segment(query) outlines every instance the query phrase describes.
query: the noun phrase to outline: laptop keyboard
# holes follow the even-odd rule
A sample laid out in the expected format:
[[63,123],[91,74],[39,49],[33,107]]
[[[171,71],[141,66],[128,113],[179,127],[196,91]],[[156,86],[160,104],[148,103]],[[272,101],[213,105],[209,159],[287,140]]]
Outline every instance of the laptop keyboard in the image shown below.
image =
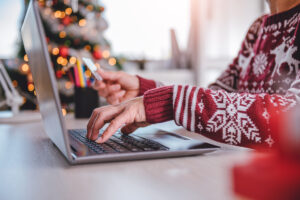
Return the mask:
[[[109,140],[104,143],[100,144],[86,138],[86,131],[84,130],[70,130],[69,133],[82,143],[86,145],[89,149],[98,154],[107,153],[125,153],[136,152],[155,151],[159,151],[168,150],[168,148],[152,140],[146,139],[142,137],[135,135],[124,135],[119,132],[115,133]],[[104,131],[100,132],[101,133]]]

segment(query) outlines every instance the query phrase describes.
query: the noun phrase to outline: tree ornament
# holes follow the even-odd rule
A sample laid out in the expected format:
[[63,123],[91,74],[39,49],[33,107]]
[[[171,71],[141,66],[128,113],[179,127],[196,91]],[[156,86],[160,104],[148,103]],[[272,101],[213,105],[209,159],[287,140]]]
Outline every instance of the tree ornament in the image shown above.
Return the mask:
[[93,55],[94,59],[99,60],[102,58],[102,52],[98,49],[93,51]]
[[56,71],[56,77],[59,79],[62,77],[63,73],[61,70],[57,70],[59,71]]
[[63,57],[67,57],[68,56],[69,48],[65,46],[61,46],[60,48],[59,46],[59,55]]
[[70,16],[66,16],[62,19],[62,23],[66,26],[68,26],[71,22],[72,24],[72,18]]

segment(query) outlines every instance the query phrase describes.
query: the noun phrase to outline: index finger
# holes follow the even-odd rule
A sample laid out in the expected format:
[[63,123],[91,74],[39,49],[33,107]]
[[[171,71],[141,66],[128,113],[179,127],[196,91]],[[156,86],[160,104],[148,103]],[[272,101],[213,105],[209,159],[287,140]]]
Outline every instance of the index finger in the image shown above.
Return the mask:
[[102,89],[106,87],[106,84],[102,81],[100,81],[96,80],[92,87],[93,87],[93,89],[97,90]]
[[98,69],[97,72],[98,73],[102,76],[103,79],[112,81],[116,81],[120,78],[120,74],[119,72],[109,71],[105,71]]
[[124,110],[122,113],[113,120],[111,122],[107,129],[103,132],[102,136],[95,141],[98,143],[103,143],[107,141],[114,133],[116,133],[119,128],[127,121],[127,116]]

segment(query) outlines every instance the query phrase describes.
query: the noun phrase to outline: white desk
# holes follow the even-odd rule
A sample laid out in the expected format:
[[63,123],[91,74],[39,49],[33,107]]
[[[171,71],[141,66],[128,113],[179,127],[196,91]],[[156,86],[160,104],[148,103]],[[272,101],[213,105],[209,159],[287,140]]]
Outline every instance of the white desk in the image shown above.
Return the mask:
[[[68,199],[72,200],[83,199],[111,200],[120,199],[138,200],[143,199],[155,200],[208,199],[232,199],[231,186],[231,167],[236,163],[248,158],[251,153],[244,151],[222,150],[204,155],[199,156],[153,160],[92,164],[74,166],[70,166],[62,155],[46,136],[41,121],[36,123],[13,125],[0,125],[0,200],[26,199],[30,200],[59,199]],[[86,124],[86,120],[78,120],[70,119],[68,122],[68,127],[77,128],[83,128]],[[185,134],[187,133],[181,129],[180,131],[176,126],[171,127],[169,122],[159,126],[165,129],[176,129],[176,131]],[[195,138],[199,137],[198,135],[189,133],[189,136]]]

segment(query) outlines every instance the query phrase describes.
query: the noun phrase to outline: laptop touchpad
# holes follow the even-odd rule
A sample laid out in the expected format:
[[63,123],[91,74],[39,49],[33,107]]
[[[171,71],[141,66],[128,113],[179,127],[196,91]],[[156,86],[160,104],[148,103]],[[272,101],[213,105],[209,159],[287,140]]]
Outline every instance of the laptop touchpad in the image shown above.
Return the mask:
[[214,147],[216,146],[211,145],[211,147],[210,146],[209,144],[196,140],[189,138],[184,137],[177,134],[171,133],[164,131],[159,130],[154,133],[138,134],[141,137],[153,140],[169,148],[171,149],[169,150],[183,150],[187,149],[204,148],[208,148]]

